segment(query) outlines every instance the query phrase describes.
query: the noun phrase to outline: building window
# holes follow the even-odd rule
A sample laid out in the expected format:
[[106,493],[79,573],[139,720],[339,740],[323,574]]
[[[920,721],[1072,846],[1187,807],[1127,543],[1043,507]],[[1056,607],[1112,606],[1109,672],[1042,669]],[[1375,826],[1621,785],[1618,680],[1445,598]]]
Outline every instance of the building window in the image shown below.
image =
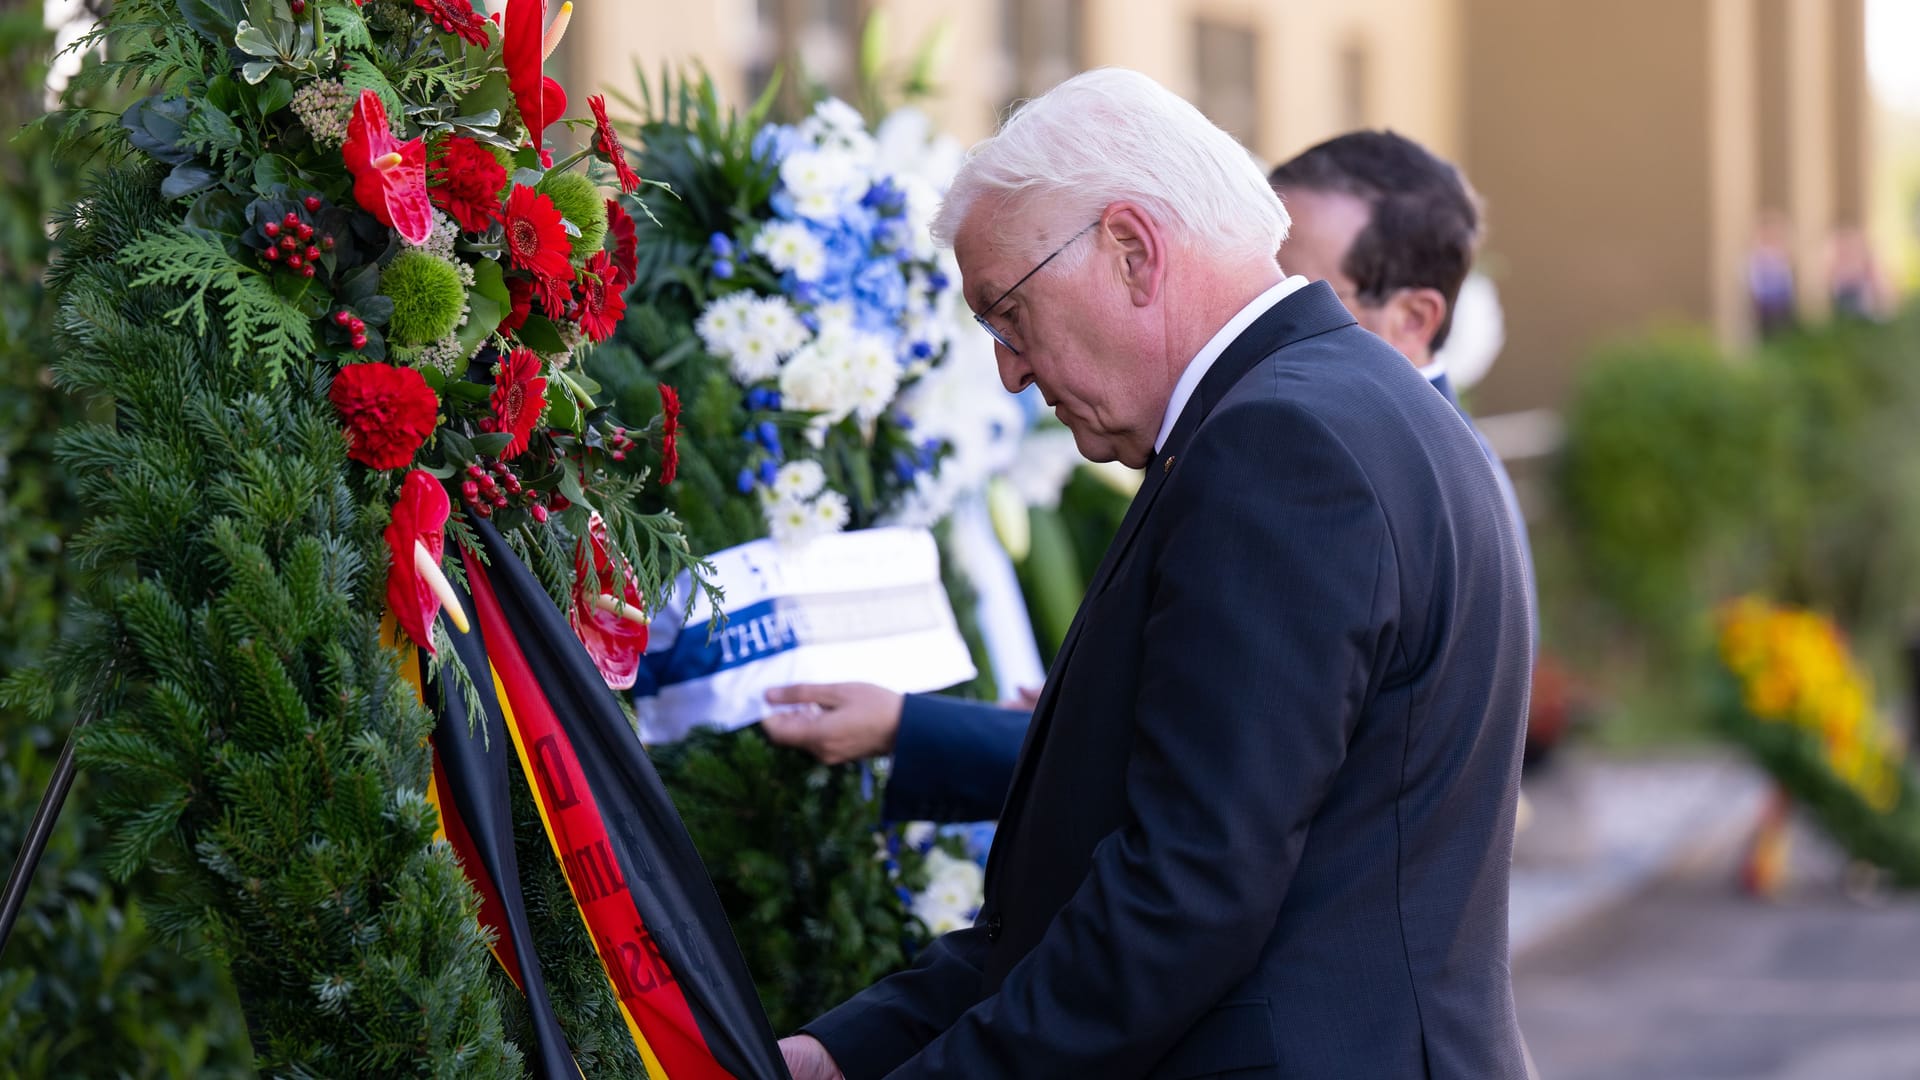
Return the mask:
[[1356,130],[1369,127],[1371,114],[1370,85],[1371,72],[1370,51],[1365,42],[1356,40],[1348,43],[1342,50],[1339,59],[1339,75],[1338,100],[1340,105],[1341,125],[1344,130]]
[[1085,68],[1084,0],[999,0],[1000,30],[999,97],[1008,105],[1037,96]]
[[793,114],[809,99],[805,88],[816,85],[836,96],[851,100],[856,92],[859,41],[866,12],[867,0],[757,0],[755,25],[748,50],[747,81],[750,100],[763,92],[776,69],[784,69],[781,99],[783,110]]
[[1216,124],[1250,147],[1254,146],[1259,134],[1260,110],[1258,68],[1258,34],[1248,25],[1203,18],[1195,20],[1195,84],[1198,88],[1197,106]]

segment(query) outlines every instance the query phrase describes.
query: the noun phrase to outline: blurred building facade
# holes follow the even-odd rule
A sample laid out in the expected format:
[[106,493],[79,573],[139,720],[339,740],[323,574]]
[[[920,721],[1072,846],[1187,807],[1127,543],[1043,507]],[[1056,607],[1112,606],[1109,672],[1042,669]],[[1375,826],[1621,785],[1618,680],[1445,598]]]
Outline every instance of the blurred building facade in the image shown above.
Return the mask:
[[1138,68],[1190,99],[1267,162],[1354,127],[1391,127],[1461,163],[1488,203],[1489,236],[1483,267],[1499,284],[1507,320],[1507,349],[1475,397],[1481,412],[1556,405],[1580,360],[1597,341],[1663,322],[1702,323],[1731,346],[1755,332],[1749,269],[1755,245],[1773,223],[1803,316],[1820,317],[1828,302],[1827,266],[1836,230],[1863,225],[1869,182],[1864,0],[1339,0],[704,0],[590,0],[579,8],[560,58],[572,83],[633,93],[637,75],[698,60],[734,102],[763,86],[774,67],[793,58],[828,87],[851,89],[864,20],[884,8],[889,56],[902,64],[931,33],[943,36],[933,113],[944,130],[967,142],[989,133],[1006,107],[1090,66]]

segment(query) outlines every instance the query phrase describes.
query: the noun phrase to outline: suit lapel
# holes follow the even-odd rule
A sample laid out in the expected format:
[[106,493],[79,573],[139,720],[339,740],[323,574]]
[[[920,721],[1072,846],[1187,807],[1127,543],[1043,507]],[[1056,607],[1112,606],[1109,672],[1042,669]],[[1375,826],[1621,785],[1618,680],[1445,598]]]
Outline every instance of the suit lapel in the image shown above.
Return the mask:
[[[1039,755],[1065,673],[1077,645],[1089,603],[1107,587],[1122,557],[1130,546],[1191,435],[1219,401],[1264,358],[1294,342],[1355,322],[1326,282],[1315,282],[1282,299],[1231,342],[1213,365],[1183,409],[1165,444],[1148,464],[1142,484],[1094,576],[1051,667],[1036,705],[999,826],[1003,834],[1010,836]],[[988,880],[994,881],[993,866],[1003,845],[995,845],[990,857]]]

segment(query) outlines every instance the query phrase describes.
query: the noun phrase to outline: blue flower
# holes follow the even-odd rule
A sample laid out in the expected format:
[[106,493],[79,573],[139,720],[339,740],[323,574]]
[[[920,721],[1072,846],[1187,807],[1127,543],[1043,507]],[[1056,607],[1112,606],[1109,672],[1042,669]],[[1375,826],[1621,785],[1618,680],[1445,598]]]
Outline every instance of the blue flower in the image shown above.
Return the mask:
[[733,276],[735,271],[734,265],[730,260],[723,258],[715,261],[712,268],[713,275],[718,279],[727,280]]
[[893,456],[893,463],[896,476],[904,483],[912,483],[918,470],[914,457],[905,451],[896,451]]
[[761,443],[771,450],[778,450],[780,443],[778,430],[775,424],[769,420],[763,420],[758,424],[757,429]]
[[762,483],[768,486],[773,485],[778,465],[770,458],[762,460],[759,470],[759,477]]
[[755,478],[752,470],[743,468],[737,476],[737,488],[743,494],[751,493],[755,485]]
[[913,357],[922,360],[930,358],[933,354],[933,347],[928,341],[918,340],[913,343],[910,350]]
[[733,242],[726,234],[716,231],[710,235],[708,245],[709,249],[716,257],[724,259],[729,258],[734,254],[735,248]]
[[935,270],[928,276],[928,285],[931,290],[936,293],[943,291],[950,285],[950,279],[943,271]]

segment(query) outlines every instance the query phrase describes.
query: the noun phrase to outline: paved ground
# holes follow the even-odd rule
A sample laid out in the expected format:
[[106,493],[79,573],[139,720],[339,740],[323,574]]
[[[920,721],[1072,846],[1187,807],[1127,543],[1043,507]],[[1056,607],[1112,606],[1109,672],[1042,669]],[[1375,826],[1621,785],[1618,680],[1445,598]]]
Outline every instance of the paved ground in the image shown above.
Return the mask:
[[1913,1080],[1920,1077],[1920,898],[1891,899],[1845,888],[1841,863],[1812,833],[1796,829],[1793,885],[1772,903],[1752,900],[1734,889],[1735,850],[1723,847],[1682,863],[1635,897],[1538,943],[1517,957],[1515,983],[1522,1024],[1542,1080]]

